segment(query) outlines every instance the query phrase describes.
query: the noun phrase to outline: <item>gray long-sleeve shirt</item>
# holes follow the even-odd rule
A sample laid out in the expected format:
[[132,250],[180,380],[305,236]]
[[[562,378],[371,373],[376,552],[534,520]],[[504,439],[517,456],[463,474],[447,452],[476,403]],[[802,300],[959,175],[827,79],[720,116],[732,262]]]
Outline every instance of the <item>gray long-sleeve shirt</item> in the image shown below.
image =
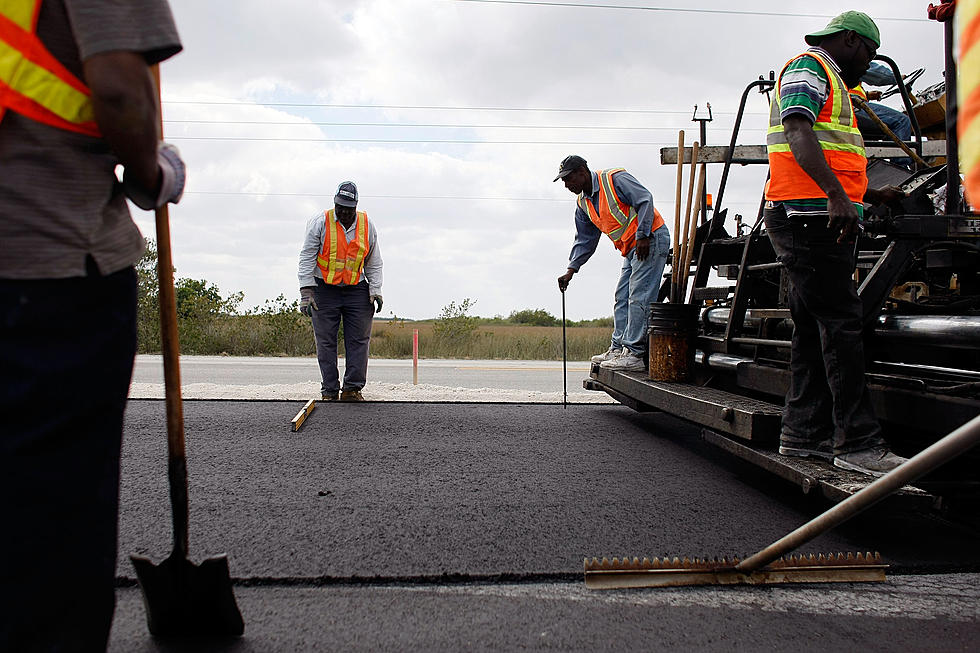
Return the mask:
[[[638,223],[636,237],[650,237],[653,220],[654,199],[650,191],[644,187],[628,172],[623,171],[613,175],[613,186],[619,198],[636,210]],[[576,207],[575,216],[576,236],[570,255],[568,268],[578,271],[589,259],[595,251],[602,234],[582,208]],[[588,198],[596,208],[599,204],[599,180],[596,171],[591,171],[593,192]]]
[[[301,250],[298,269],[299,287],[315,286],[315,277],[320,275],[317,263],[317,257],[322,251],[326,233],[326,220],[323,210],[310,218],[307,224],[304,242]],[[368,239],[369,251],[364,260],[363,275],[369,285],[369,295],[374,296],[382,296],[383,263],[379,246],[377,233],[373,220],[368,220]],[[356,219],[344,233],[348,243],[356,238]]]

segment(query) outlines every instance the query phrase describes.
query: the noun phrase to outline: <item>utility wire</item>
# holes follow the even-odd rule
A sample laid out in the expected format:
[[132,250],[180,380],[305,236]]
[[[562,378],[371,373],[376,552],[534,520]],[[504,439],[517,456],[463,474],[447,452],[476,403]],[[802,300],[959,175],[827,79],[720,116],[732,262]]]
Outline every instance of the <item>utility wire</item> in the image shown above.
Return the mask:
[[641,141],[623,142],[561,141],[549,141],[527,140],[518,141],[502,140],[436,139],[387,139],[299,138],[267,137],[229,137],[168,135],[167,140],[200,141],[274,142],[335,143],[413,144],[466,145],[547,145],[604,146],[670,146],[672,142],[645,142]]
[[[634,10],[656,12],[709,14],[784,17],[815,18],[833,18],[833,15],[763,11],[709,9],[628,5],[616,5],[589,3],[555,2],[527,0],[453,0],[459,2],[486,4],[538,6],[568,8],[609,9],[614,10]],[[908,18],[904,17],[875,17],[875,21],[920,21],[924,22],[928,19]]]
[[[461,129],[538,129],[615,130],[676,131],[685,127],[616,126],[572,125],[511,125],[489,124],[449,124],[427,123],[393,123],[371,122],[306,122],[284,121],[239,121],[217,120],[164,120],[165,124],[251,125],[288,126],[321,126],[354,127],[442,128]],[[723,131],[730,133],[729,129],[722,127],[715,128],[709,127],[708,131]]]
[[[483,196],[452,196],[430,195],[374,195],[360,194],[361,199],[429,200],[472,201],[502,201],[525,202],[557,202],[561,203],[574,202],[574,198],[569,197],[559,198],[527,197]],[[333,198],[335,194],[280,192],[226,191],[190,191],[185,191],[184,195],[221,196],[281,197]],[[657,201],[657,206],[673,206],[675,201],[669,200]],[[757,196],[747,200],[732,200],[737,202],[757,201]]]
[[[583,108],[473,106],[404,105],[368,104],[310,103],[257,102],[233,101],[171,100],[164,100],[163,105],[191,105],[238,106],[253,107],[257,106],[272,107],[327,108],[358,109],[440,110],[467,111],[535,112],[556,113],[611,113],[634,114],[677,115],[690,116],[691,111],[637,109]],[[713,115],[736,115],[735,112],[717,112]]]

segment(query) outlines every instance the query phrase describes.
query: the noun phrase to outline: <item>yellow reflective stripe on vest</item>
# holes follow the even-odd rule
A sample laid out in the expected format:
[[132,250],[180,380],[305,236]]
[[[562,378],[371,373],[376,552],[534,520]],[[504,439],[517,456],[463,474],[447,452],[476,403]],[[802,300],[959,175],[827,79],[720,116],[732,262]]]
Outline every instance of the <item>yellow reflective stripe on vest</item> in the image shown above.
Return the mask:
[[34,2],[6,0],[0,3],[0,14],[5,16],[24,30],[29,32],[33,30],[33,22],[35,14],[40,4],[40,0],[35,0]]
[[356,256],[349,265],[349,269],[352,275],[350,283],[355,284],[359,282],[364,259],[368,250],[367,225],[367,215],[359,211],[356,216],[357,222],[357,227],[355,240],[352,244],[356,244],[358,248],[358,252]]
[[[365,212],[356,212],[356,230],[354,240],[348,243],[346,239],[346,231],[341,223],[336,219],[335,213],[333,209],[325,212],[325,237],[329,242],[328,258],[324,258],[321,246],[321,252],[317,257],[317,262],[326,283],[331,284],[347,283],[354,286],[360,281],[364,261],[370,250],[368,227],[368,218]],[[343,258],[338,258],[339,242],[342,237],[346,246]],[[356,248],[352,258],[350,247]],[[327,246],[326,239],[323,247]]]
[[[66,82],[54,72],[28,58],[15,44],[19,41],[30,42],[36,39],[34,20],[40,1],[28,2],[24,0],[6,0],[0,3],[0,16],[4,20],[0,34],[0,84],[7,86],[13,94],[22,96],[34,102],[58,118],[73,125],[95,124],[94,109],[87,89],[81,90]],[[53,66],[57,63],[46,50],[43,55],[51,58]],[[13,103],[3,103],[2,108],[17,106]]]
[[600,183],[600,187],[612,216],[620,226],[615,230],[608,234],[614,241],[619,240],[631,223],[637,219],[637,212],[632,206],[629,215],[624,214],[618,202],[618,196],[615,192],[613,184],[613,174],[626,170],[623,168],[617,168],[608,170],[598,171],[598,176]]
[[336,235],[337,223],[333,208],[325,213],[325,237],[329,243],[329,259],[324,259],[321,252],[317,257],[317,263],[327,272],[324,276],[324,281],[329,284],[333,284],[338,270],[342,266],[337,263],[337,239]]
[[[848,92],[839,76],[821,56],[813,52],[807,52],[806,56],[811,56],[819,62],[827,75],[833,102],[829,121],[818,121],[813,124],[813,129],[822,150],[846,152],[866,156],[863,138],[856,125]],[[767,150],[773,153],[791,151],[785,135],[785,129],[781,120],[781,111],[779,103],[781,84],[778,84],[771,106],[769,127],[767,131]]]
[[24,58],[22,54],[4,41],[0,39],[0,81],[26,97],[36,102],[60,118],[71,123],[84,123],[94,121],[94,109],[89,95],[78,90],[65,83],[54,74]]

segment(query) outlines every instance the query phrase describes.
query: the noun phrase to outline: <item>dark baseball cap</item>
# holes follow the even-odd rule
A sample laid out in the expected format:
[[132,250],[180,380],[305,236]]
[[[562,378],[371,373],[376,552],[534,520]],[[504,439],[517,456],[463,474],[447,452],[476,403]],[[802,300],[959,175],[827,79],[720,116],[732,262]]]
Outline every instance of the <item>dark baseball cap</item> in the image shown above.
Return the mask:
[[824,29],[805,35],[805,41],[810,45],[818,45],[821,39],[826,36],[843,31],[854,31],[859,35],[873,41],[879,48],[881,44],[879,31],[873,20],[866,14],[856,11],[847,11],[833,18]]
[[560,163],[558,175],[553,181],[557,181],[563,178],[573,171],[583,166],[587,166],[586,160],[580,156],[576,155],[569,155]]
[[339,184],[334,199],[334,204],[347,207],[357,207],[358,193],[355,183],[351,181],[345,181]]

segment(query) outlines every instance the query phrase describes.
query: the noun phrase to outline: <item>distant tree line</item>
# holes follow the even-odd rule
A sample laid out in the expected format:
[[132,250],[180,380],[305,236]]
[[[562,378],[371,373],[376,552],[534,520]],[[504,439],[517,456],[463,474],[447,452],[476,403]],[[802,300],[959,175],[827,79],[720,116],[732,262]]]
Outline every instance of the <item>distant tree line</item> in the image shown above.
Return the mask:
[[[224,297],[216,286],[204,280],[175,277],[175,289],[180,351],[187,354],[262,356],[315,356],[315,344],[310,320],[298,311],[298,299],[289,302],[283,294],[251,309],[241,310],[244,294],[239,291]],[[411,328],[418,328],[425,334],[421,356],[431,358],[560,358],[560,320],[543,309],[513,310],[508,317],[484,318],[470,315],[477,300],[466,298],[448,303],[435,319],[415,322],[392,316],[389,320],[375,320],[371,356],[391,358],[411,357]],[[140,353],[160,353],[158,256],[155,242],[151,240],[136,267],[138,275],[138,345]],[[569,357],[573,360],[582,360],[608,346],[608,331],[612,326],[612,317],[594,320],[568,321],[568,327],[583,327],[569,336]]]

